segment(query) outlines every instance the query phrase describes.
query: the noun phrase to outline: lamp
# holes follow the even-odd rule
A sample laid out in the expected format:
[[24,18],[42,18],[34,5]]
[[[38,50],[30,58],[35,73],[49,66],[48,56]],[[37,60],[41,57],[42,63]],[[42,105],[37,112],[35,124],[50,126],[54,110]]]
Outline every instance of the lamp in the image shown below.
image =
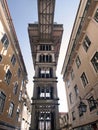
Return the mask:
[[81,101],[80,102],[80,103],[78,107],[79,111],[82,112],[86,112],[87,108],[87,105]]
[[[82,101],[81,97],[78,98],[80,98],[80,102],[78,107],[79,111],[83,113],[84,111],[85,113],[87,109],[87,105]],[[98,105],[98,101],[93,99],[82,99],[85,100],[92,102],[90,101],[92,101],[97,105]]]

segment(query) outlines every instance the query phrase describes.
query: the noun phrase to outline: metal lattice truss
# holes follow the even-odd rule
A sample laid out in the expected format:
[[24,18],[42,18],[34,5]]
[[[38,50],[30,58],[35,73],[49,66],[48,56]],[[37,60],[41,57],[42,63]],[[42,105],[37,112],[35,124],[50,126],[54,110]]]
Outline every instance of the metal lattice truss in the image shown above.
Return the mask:
[[38,0],[38,22],[39,23],[29,24],[28,29],[29,34],[30,42],[32,53],[33,59],[35,64],[36,54],[37,54],[36,51],[37,50],[36,45],[40,43],[52,43],[54,46],[55,55],[56,61],[57,63],[59,53],[60,47],[63,31],[63,25],[61,24],[54,23],[54,14],[55,0]]
[[40,39],[42,39],[47,40],[48,38],[48,40],[51,39],[52,35],[53,27],[54,14],[55,0],[38,0],[38,13],[39,17],[38,15],[39,21],[39,33]]

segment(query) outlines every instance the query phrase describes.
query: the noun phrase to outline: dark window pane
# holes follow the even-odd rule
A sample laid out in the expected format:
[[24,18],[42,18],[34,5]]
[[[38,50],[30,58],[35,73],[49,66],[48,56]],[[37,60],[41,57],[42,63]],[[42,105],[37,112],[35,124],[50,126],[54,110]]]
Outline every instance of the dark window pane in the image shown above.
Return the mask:
[[2,55],[0,53],[0,63],[2,60]]
[[14,54],[13,53],[11,60],[12,65],[15,65],[16,61],[16,58]]
[[83,43],[83,46],[86,52],[87,52],[91,44],[91,42],[89,38],[87,37],[89,36],[86,36]]
[[88,83],[88,81],[86,76],[84,72],[83,72],[81,76],[81,78],[84,88]]
[[1,41],[4,46],[6,50],[9,44],[9,41],[7,36],[8,35],[4,34],[1,40]]
[[96,52],[91,60],[93,66],[96,72],[98,73],[98,52]]
[[14,104],[11,102],[9,107],[8,116],[11,117],[12,117],[14,108]]
[[10,79],[11,81],[12,74],[9,69],[8,70],[5,76],[5,80],[8,85],[10,84]]
[[5,94],[1,91],[0,92],[0,113],[2,113],[4,109],[5,100],[6,98]]
[[79,56],[77,56],[76,60],[76,64],[78,68],[80,68],[78,67],[82,64],[81,63]]
[[97,8],[94,18],[97,23],[98,21],[98,9]]

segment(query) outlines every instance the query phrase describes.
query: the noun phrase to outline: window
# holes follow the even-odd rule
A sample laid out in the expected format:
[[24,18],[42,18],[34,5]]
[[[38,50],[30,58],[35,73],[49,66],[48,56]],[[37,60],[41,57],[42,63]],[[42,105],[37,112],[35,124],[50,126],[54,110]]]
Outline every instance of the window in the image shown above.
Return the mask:
[[52,56],[50,55],[39,55],[39,62],[52,62]]
[[71,78],[73,81],[75,74],[74,76],[74,72],[72,68],[71,74]]
[[77,85],[75,85],[74,88],[75,93],[76,97],[79,95],[79,91]]
[[38,87],[37,91],[38,89],[38,98],[53,99],[51,98],[53,98],[53,87],[45,87],[47,88],[42,87]]
[[2,60],[2,55],[0,53],[0,63]]
[[53,76],[53,69],[51,68],[39,68],[39,78],[52,78]]
[[41,51],[45,50],[45,45],[40,45],[40,49]]
[[49,112],[46,112],[40,111],[39,116],[38,126],[38,130],[45,130],[43,129],[48,130],[54,130],[54,127],[52,123],[54,121],[53,118],[53,114]]
[[0,113],[2,113],[4,109],[5,100],[6,98],[5,94],[1,91],[0,92]]
[[76,60],[76,64],[78,68],[80,68],[78,67],[82,64],[81,63],[79,56],[77,56]]
[[20,110],[21,109],[17,108],[16,117],[16,121],[20,120],[19,119]]
[[21,71],[19,67],[17,72],[18,78],[19,78],[21,74]]
[[8,38],[6,34],[4,34],[1,40],[1,41],[5,48],[6,50],[8,48],[9,42]]
[[81,76],[81,78],[84,88],[88,83],[88,81],[86,76],[84,72],[83,72]]
[[93,96],[91,96],[88,100],[90,112],[91,111],[93,110],[96,109],[96,103]]
[[6,75],[5,76],[5,80],[8,85],[10,84],[10,79],[11,81],[12,74],[8,68]]
[[91,42],[88,37],[89,36],[86,36],[83,43],[83,46],[86,52],[87,52],[91,44]]
[[98,73],[98,52],[96,52],[91,60],[91,62],[96,72]]
[[94,18],[97,23],[98,21],[98,9],[97,8]]
[[42,62],[43,60],[43,59],[42,55],[39,55],[39,62]]
[[16,61],[16,58],[14,54],[13,53],[11,60],[12,65],[15,65]]
[[45,92],[44,88],[42,88],[40,94],[40,98],[45,98],[45,93],[44,90]]
[[21,101],[22,97],[22,92],[20,90],[19,97],[19,101]]
[[14,108],[14,104],[15,103],[11,102],[9,107],[8,116],[11,117],[12,117]]
[[70,80],[68,79],[67,78],[65,86],[66,85],[68,88],[70,85]]
[[21,86],[24,87],[25,87],[25,83],[24,78],[21,83]]
[[50,51],[51,49],[51,45],[45,44],[47,45],[42,44],[41,46],[40,44],[40,50],[43,51]]
[[18,87],[18,83],[17,82],[14,84],[13,93],[16,94],[17,94]]
[[46,98],[50,98],[50,89],[48,88],[46,88]]
[[75,117],[75,111],[73,111],[72,114],[72,120],[73,120],[77,119]]
[[51,45],[46,45],[46,51],[50,51],[51,49]]
[[70,104],[72,104],[73,103],[72,98],[72,93],[70,93],[69,96]]

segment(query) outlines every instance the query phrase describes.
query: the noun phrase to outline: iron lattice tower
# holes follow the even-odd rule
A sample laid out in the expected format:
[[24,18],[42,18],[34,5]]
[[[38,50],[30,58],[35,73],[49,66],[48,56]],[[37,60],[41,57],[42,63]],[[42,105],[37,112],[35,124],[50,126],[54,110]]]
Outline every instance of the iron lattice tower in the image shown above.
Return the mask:
[[57,24],[53,22],[54,20],[54,14],[55,0],[38,0],[38,23],[30,24],[28,26],[28,30],[31,48],[32,55],[34,66],[35,73],[34,80],[34,88],[32,102],[32,106],[31,123],[30,130],[55,130],[59,129],[59,118],[58,103],[57,84],[56,70],[59,53],[60,47],[63,31],[63,25],[61,24]]

